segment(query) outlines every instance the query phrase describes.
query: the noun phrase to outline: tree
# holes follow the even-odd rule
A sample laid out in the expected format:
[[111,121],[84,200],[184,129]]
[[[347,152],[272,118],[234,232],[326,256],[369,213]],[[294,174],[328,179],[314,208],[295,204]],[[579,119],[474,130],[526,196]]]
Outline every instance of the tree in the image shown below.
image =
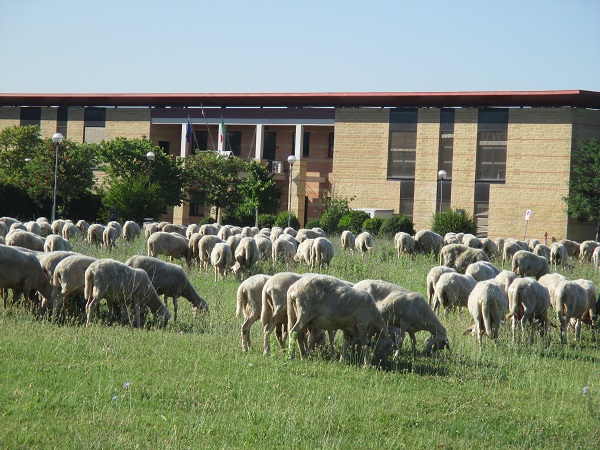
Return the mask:
[[25,173],[26,158],[32,158],[35,150],[42,140],[39,136],[39,127],[35,126],[12,126],[0,130],[0,174],[4,183],[9,182],[18,186]]
[[244,171],[246,165],[243,160],[234,156],[230,157],[223,157],[214,152],[206,151],[186,158],[186,173],[187,185],[190,190],[198,191],[204,194],[205,206],[214,206],[218,209],[217,214],[217,221],[220,222],[221,217],[220,210],[225,209],[233,212],[242,202],[241,183],[240,172]]
[[137,222],[142,224],[144,218],[149,217],[158,217],[164,210],[164,203],[160,196],[161,185],[157,182],[149,184],[147,175],[141,173],[129,178],[120,178],[114,179],[109,188],[102,197],[102,202],[106,210],[108,210],[113,207],[117,208],[120,216]]
[[596,242],[600,236],[600,143],[595,139],[579,141],[577,146],[572,155],[572,175],[569,184],[569,193],[564,199],[567,205],[567,212],[569,216],[576,220],[583,221],[591,221],[596,222]]
[[322,215],[320,221],[321,228],[328,233],[334,233],[338,231],[338,225],[341,218],[350,211],[349,204],[354,198],[350,199],[333,195],[330,197],[324,197],[323,202],[324,206]]
[[248,176],[241,184],[240,189],[242,196],[243,202],[240,208],[253,211],[255,216],[255,226],[258,227],[259,217],[259,213],[274,213],[279,209],[281,202],[282,188],[277,186],[267,166],[254,161],[252,161],[246,164],[246,169]]

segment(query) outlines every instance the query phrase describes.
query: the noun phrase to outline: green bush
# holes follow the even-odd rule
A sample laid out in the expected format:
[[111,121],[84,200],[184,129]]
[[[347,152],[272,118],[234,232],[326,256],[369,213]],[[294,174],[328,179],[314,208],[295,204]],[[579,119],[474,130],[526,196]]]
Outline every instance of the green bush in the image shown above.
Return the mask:
[[396,233],[401,232],[405,232],[411,235],[415,235],[414,225],[410,218],[403,214],[398,214],[384,220],[380,228],[379,233],[384,236],[393,237]]
[[275,222],[276,218],[274,215],[268,214],[260,214],[258,218],[259,228],[272,228]]
[[379,234],[380,230],[381,227],[383,223],[383,219],[381,218],[368,218],[363,222],[362,226],[362,230],[368,232],[374,236]]
[[[288,211],[281,211],[277,216],[275,220],[274,225],[275,226],[281,227],[285,229],[288,225]],[[297,230],[301,227],[298,219],[294,213],[290,213],[290,226]]]
[[200,226],[206,224],[212,224],[216,222],[216,220],[212,217],[209,215],[208,215],[197,224]]
[[431,230],[443,236],[447,233],[451,232],[462,233],[468,233],[475,234],[476,228],[475,220],[464,211],[456,211],[449,210],[436,213],[433,217]]
[[362,230],[362,225],[365,220],[370,218],[366,212],[358,210],[350,210],[349,212],[343,215],[340,219],[338,223],[338,231],[348,230],[355,234],[359,234]]
[[342,197],[332,197],[324,199],[324,211],[319,223],[320,227],[327,233],[335,233],[339,231],[338,224],[343,215],[349,212],[350,210],[348,205],[350,200]]
[[320,227],[320,219],[313,218],[313,219],[308,220],[306,224],[305,223],[305,228],[309,229],[317,227]]

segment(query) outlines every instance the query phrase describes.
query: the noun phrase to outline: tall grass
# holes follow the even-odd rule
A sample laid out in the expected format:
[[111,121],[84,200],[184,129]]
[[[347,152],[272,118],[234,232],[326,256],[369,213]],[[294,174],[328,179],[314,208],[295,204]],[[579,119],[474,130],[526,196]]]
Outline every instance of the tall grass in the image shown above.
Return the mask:
[[[181,298],[178,323],[170,322],[165,331],[154,328],[141,330],[101,323],[86,328],[79,324],[39,321],[17,306],[0,311],[0,372],[2,379],[0,386],[0,448],[273,448],[287,446],[294,448],[535,448],[560,447],[597,448],[600,441],[600,351],[589,330],[583,330],[581,343],[561,345],[556,329],[547,339],[536,338],[534,344],[512,342],[511,326],[503,325],[498,345],[487,339],[481,352],[474,337],[462,335],[472,322],[467,313],[442,314],[442,321],[448,330],[451,350],[413,360],[408,343],[391,370],[383,371],[328,360],[318,353],[306,360],[286,358],[274,341],[269,358],[262,355],[262,330],[259,324],[253,325],[251,351],[241,352],[240,321],[235,315],[235,297],[239,282],[232,278],[214,283],[213,272],[203,273],[197,267],[185,268],[193,284],[208,303],[211,311],[195,320],[189,303]],[[384,279],[425,294],[425,274],[437,262],[427,254],[397,259],[391,241],[378,238],[369,256],[342,254],[336,237],[331,237],[337,252],[327,273],[355,282],[368,278]],[[133,254],[145,254],[143,239],[131,245],[123,243],[109,253],[81,243],[75,244],[75,250],[98,257],[110,257],[123,261]],[[587,278],[599,283],[598,274],[587,265],[576,264],[567,275],[572,278]],[[305,267],[289,267],[262,262],[258,270],[270,274],[283,270],[307,271]],[[418,333],[418,349],[424,348],[427,335]]]

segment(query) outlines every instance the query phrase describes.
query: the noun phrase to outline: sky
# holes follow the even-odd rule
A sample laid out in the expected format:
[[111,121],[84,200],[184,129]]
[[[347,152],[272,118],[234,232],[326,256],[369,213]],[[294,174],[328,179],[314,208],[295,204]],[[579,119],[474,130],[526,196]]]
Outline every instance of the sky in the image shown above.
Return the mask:
[[600,0],[507,0],[485,1],[450,0],[343,1],[333,0],[279,1],[85,0],[2,0],[0,4],[0,93],[277,93],[330,92],[419,92],[577,90],[600,91]]

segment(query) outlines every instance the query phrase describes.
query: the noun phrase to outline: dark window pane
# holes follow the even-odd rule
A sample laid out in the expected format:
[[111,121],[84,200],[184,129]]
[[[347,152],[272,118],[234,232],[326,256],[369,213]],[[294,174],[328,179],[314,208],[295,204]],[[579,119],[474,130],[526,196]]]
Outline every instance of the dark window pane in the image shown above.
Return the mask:
[[263,159],[268,160],[274,160],[276,153],[276,138],[277,134],[273,131],[265,131],[264,136]]
[[194,130],[192,134],[192,151],[191,149],[192,154],[195,154],[199,151],[204,151],[208,150],[208,131],[202,131]]
[[170,142],[168,141],[159,141],[158,144],[158,146],[162,149],[165,154],[170,154]]
[[90,107],[86,107],[84,110],[84,117],[85,127],[105,127],[106,117],[106,108]]
[[68,123],[68,107],[60,106],[57,110],[57,126],[56,131],[62,134],[65,138],[67,137]]
[[40,127],[41,123],[41,107],[22,107],[20,110],[20,126],[30,126],[34,125]]
[[230,151],[236,156],[241,157],[241,151],[242,131],[227,131],[227,139],[225,151]]
[[329,135],[328,154],[328,158],[332,158],[333,157],[334,147],[334,132],[330,132]]

